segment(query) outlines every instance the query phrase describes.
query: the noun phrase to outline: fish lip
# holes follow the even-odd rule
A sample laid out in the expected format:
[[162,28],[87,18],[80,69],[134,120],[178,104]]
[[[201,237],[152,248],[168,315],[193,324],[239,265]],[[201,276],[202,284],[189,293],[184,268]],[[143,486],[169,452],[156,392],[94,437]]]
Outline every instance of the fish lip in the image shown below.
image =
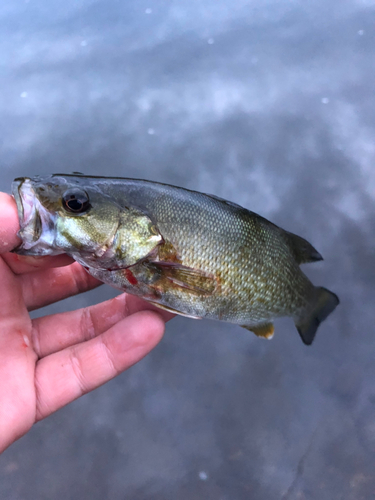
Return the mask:
[[12,189],[12,194],[16,202],[18,213],[18,215],[21,228],[23,223],[24,217],[24,209],[21,197],[19,190],[23,183],[26,179],[24,178],[17,178],[13,180],[11,191]]
[[[17,235],[21,240],[21,244],[15,249],[18,253],[28,249],[31,242],[28,234],[25,230],[36,215],[35,198],[35,194],[31,184],[31,180],[25,177],[23,178],[16,178],[12,184],[12,193],[17,206],[20,228]],[[33,192],[34,196],[30,196]]]
[[14,179],[12,186],[12,194],[16,203],[18,212],[20,228],[17,235],[21,240],[21,244],[12,251],[21,255],[31,255],[38,256],[59,254],[64,252],[59,251],[53,247],[54,236],[49,229],[49,223],[50,216],[40,203],[33,187],[33,180],[26,177]]

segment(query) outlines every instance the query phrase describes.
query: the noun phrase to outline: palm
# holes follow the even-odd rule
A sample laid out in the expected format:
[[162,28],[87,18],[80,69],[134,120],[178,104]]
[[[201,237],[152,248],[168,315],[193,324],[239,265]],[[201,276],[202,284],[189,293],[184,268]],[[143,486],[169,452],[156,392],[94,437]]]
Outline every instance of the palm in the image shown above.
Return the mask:
[[[78,264],[74,263],[66,256],[40,259],[22,258],[6,252],[0,259],[0,453],[16,439],[26,433],[35,422],[45,417],[85,393],[97,387],[140,360],[158,343],[164,333],[164,321],[173,316],[161,311],[156,314],[152,306],[135,297],[123,295],[109,301],[87,308],[31,320],[29,311],[98,286],[99,282],[87,274]],[[15,231],[16,222],[13,202],[2,195],[0,205],[7,217],[0,223],[0,227],[5,229],[5,236],[0,233],[0,243],[5,251],[16,246]]]

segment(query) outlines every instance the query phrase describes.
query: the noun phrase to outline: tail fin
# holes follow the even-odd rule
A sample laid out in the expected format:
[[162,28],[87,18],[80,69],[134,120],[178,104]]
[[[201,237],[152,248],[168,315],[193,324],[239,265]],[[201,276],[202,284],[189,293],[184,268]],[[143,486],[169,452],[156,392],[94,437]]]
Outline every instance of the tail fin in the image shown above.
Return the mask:
[[321,322],[325,320],[334,310],[339,303],[339,298],[333,293],[322,287],[316,287],[316,297],[315,302],[312,308],[307,310],[305,314],[300,317],[296,322],[296,326],[303,342],[307,345],[311,345],[314,339],[317,330]]

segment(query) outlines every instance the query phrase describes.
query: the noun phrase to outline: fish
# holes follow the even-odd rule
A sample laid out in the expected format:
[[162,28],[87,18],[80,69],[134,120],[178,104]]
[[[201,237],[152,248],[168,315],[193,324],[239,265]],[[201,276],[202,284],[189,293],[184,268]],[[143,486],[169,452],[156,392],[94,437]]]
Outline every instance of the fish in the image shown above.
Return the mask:
[[309,345],[313,342],[318,327],[333,311],[339,303],[337,295],[325,288],[314,286],[300,268],[301,264],[323,260],[321,254],[305,239],[281,228],[254,212],[219,197],[153,181],[124,178],[88,176],[74,173],[16,178],[12,185],[12,192],[18,208],[21,244],[13,251],[19,254],[40,256],[66,253],[83,266],[95,278],[118,289],[140,297],[164,310],[192,318],[205,318],[237,324],[264,338],[272,338],[274,331],[274,319],[281,317],[291,317],[304,344]]

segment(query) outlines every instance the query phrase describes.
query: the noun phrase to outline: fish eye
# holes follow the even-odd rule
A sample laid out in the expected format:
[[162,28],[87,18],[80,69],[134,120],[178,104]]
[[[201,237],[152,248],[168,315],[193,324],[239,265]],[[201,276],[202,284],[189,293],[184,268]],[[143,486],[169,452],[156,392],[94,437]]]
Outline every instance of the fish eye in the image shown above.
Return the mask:
[[71,188],[64,193],[62,198],[63,204],[64,209],[69,212],[74,213],[83,213],[88,211],[91,207],[88,194],[84,190],[77,188]]

